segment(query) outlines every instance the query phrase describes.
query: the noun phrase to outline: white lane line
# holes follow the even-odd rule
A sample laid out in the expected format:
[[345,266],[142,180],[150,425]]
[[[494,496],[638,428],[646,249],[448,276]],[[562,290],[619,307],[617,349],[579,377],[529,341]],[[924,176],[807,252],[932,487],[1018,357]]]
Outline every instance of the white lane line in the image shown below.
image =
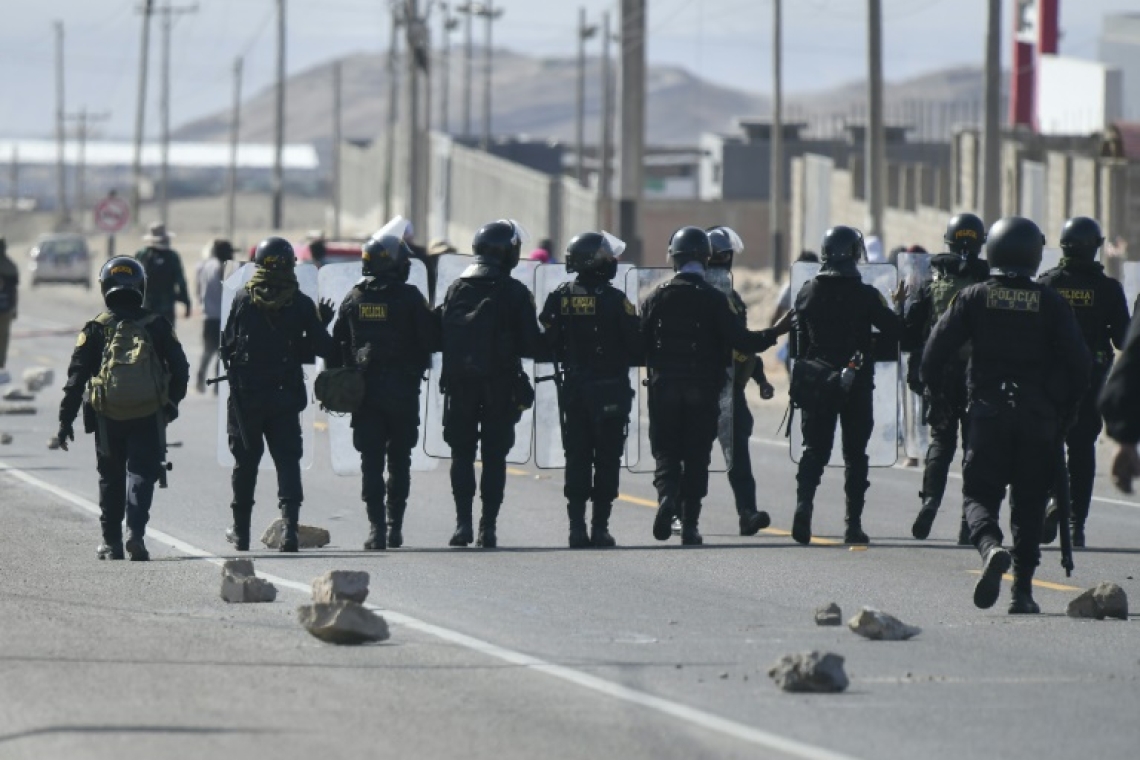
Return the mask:
[[[854,760],[850,756],[784,737],[695,708],[622,685],[591,674],[560,665],[400,613],[371,605],[365,605],[383,614],[392,622],[506,663],[538,672],[624,702],[640,706],[719,734],[793,757],[808,760]],[[95,516],[101,514],[98,505],[80,496],[23,471],[0,460],[0,472],[5,472],[26,484],[52,494],[61,500]],[[203,558],[220,567],[225,560],[162,531],[148,528],[146,536],[188,555]],[[279,586],[310,594],[310,585],[259,571],[258,575]]]
[[[1091,500],[1101,503],[1127,507],[1134,509],[1140,509],[1140,503],[1124,500],[1093,495]],[[785,441],[757,437],[753,436],[749,439],[754,444],[787,449],[789,444]],[[896,464],[891,468],[901,471],[911,472],[921,475],[923,469],[906,467],[900,464]],[[951,472],[947,474],[951,479],[961,480],[961,474],[957,472]]]

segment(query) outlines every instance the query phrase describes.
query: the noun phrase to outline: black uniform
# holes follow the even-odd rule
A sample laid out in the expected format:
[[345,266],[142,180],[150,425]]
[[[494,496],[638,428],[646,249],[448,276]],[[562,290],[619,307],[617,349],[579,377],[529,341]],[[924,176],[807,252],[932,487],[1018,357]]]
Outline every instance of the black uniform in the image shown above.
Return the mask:
[[[835,388],[817,403],[801,408],[801,427],[805,446],[797,473],[797,529],[792,532],[799,543],[809,543],[811,536],[810,523],[815,493],[831,454],[837,421],[842,427],[842,452],[845,465],[846,539],[849,543],[865,543],[867,539],[860,524],[868,486],[869,460],[866,450],[874,425],[874,357],[891,353],[898,340],[899,320],[878,290],[862,281],[853,265],[848,274],[839,276],[821,274],[803,286],[794,302],[794,334],[796,360],[817,360],[836,371],[846,367],[858,353],[864,358],[847,393]],[[879,336],[873,336],[872,326],[879,329]]]
[[228,444],[235,461],[232,477],[234,526],[238,534],[248,536],[259,466],[266,444],[275,463],[278,485],[278,498],[283,517],[295,524],[303,497],[300,462],[304,452],[300,415],[309,402],[302,365],[313,364],[317,355],[328,359],[335,354],[333,342],[327,332],[313,300],[297,289],[288,299],[281,299],[270,289],[270,302],[251,294],[257,275],[235,296],[221,340],[220,354],[227,365],[230,385],[227,422]]
[[1099,395],[1113,362],[1113,346],[1122,349],[1128,331],[1129,317],[1128,305],[1121,284],[1105,275],[1102,266],[1094,261],[1065,257],[1059,266],[1043,274],[1038,281],[1055,289],[1069,302],[1094,361],[1088,391],[1082,398],[1075,420],[1066,437],[1072,511],[1073,531],[1083,539],[1084,525],[1089,513],[1096,467],[1096,442],[1102,428],[1102,421],[1096,405]]
[[567,499],[572,538],[575,531],[584,539],[586,501],[593,501],[592,524],[594,545],[603,545],[613,502],[618,497],[619,476],[633,394],[629,379],[629,368],[640,363],[641,348],[638,317],[632,303],[603,276],[583,273],[574,282],[563,284],[549,295],[539,318],[545,330],[545,339],[563,375],[558,392],[566,466],[564,495]]
[[177,252],[169,248],[157,247],[147,247],[136,253],[135,257],[143,266],[147,275],[147,287],[143,306],[162,315],[173,325],[175,321],[175,307],[178,302],[184,305],[186,317],[190,316],[190,296],[181,259]]
[[[989,278],[989,264],[975,256],[963,257],[955,253],[942,253],[932,257],[930,263],[934,278],[924,284],[904,314],[901,349],[912,354],[907,371],[908,387],[925,396],[928,404],[931,439],[926,453],[921,497],[925,516],[921,523],[926,529],[915,527],[916,537],[925,539],[944,496],[950,466],[957,450],[959,427],[964,441],[966,437],[967,409],[966,372],[968,354],[954,357],[945,364],[941,396],[935,398],[924,388],[920,379],[920,367],[923,350],[935,323],[941,314],[936,312],[939,306],[933,289],[943,287],[946,281],[954,283],[951,287],[961,287],[964,282],[980,283]],[[963,516],[963,533],[968,536]]]
[[[351,289],[341,305],[332,336],[339,350],[328,360],[328,367],[357,366],[365,370],[366,390],[362,408],[352,416],[353,444],[361,454],[362,494],[370,523],[375,527],[384,525],[386,511],[390,530],[395,531],[395,547],[402,543],[401,529],[410,487],[411,452],[418,438],[421,379],[439,342],[438,321],[419,289],[393,276],[366,278]],[[386,463],[389,477],[386,485],[384,478]]]
[[[533,402],[533,392],[522,370],[521,357],[533,358],[541,340],[532,293],[520,282],[511,277],[509,269],[487,261],[472,265],[451,285],[438,311],[441,322],[443,349],[441,389],[445,394],[444,438],[452,450],[451,483],[457,511],[457,530],[451,545],[467,546],[476,491],[475,462],[477,450],[481,453],[482,471],[479,486],[482,502],[480,537],[482,546],[495,546],[497,518],[504,497],[507,456],[515,441],[515,427],[526,407]],[[465,342],[463,327],[474,313],[465,307],[470,304],[479,304],[492,315],[494,324],[486,346],[458,345]],[[457,357],[468,352],[474,363],[458,362]]]
[[[932,332],[922,359],[922,380],[936,393],[942,393],[946,366],[967,342],[973,343],[968,372],[969,406],[963,474],[963,495],[972,541],[987,562],[975,593],[975,604],[985,609],[996,601],[1003,567],[1008,568],[1009,558],[1000,547],[1003,538],[998,515],[1008,485],[1010,493],[1015,591],[1030,601],[1030,583],[1040,555],[1039,541],[1048,493],[1054,480],[1055,452],[1061,422],[1078,404],[1087,383],[1092,360],[1068,303],[1056,292],[1025,277],[996,277],[962,291]],[[998,267],[991,251],[991,266]]]
[[[155,484],[160,477],[163,454],[161,443],[163,426],[177,415],[177,406],[186,395],[189,376],[188,361],[170,323],[159,315],[137,306],[115,307],[83,327],[71,358],[59,415],[61,429],[70,429],[82,405],[85,431],[95,434],[99,480],[100,521],[105,545],[118,548],[121,557],[124,514],[130,535],[141,540],[148,522]],[[89,382],[100,370],[107,341],[114,335],[117,324],[124,320],[141,324],[149,335],[156,352],[169,376],[167,409],[158,414],[130,420],[114,420],[96,413],[84,394]]]
[[721,396],[732,360],[733,349],[750,355],[763,351],[775,342],[768,331],[749,332],[735,315],[726,296],[707,282],[702,272],[683,271],[655,289],[642,304],[641,327],[648,376],[650,440],[656,463],[654,483],[657,490],[659,507],[653,533],[658,540],[666,540],[671,533],[671,519],[678,514],[682,520],[682,542],[698,544],[702,541],[697,529],[703,498],[707,495],[711,448],[717,436]]
[[[1100,395],[1099,408],[1104,417],[1107,434],[1122,445],[1136,446],[1140,441],[1140,319],[1135,319],[1131,323],[1121,354],[1107,377]],[[1140,310],[1140,298],[1135,306]]]

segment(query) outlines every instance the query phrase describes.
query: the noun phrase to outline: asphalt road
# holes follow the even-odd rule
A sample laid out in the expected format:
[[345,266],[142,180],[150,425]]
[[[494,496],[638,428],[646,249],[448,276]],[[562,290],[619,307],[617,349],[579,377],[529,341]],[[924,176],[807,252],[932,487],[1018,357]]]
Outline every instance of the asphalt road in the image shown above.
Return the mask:
[[[446,466],[414,476],[403,549],[380,554],[359,551],[368,529],[356,479],[335,477],[328,466],[327,434],[317,431],[317,464],[306,473],[302,521],[330,529],[332,546],[291,556],[253,551],[257,571],[278,583],[280,598],[273,605],[227,605],[218,598],[218,558],[233,556],[222,535],[229,518],[229,473],[216,464],[214,397],[191,394],[172,430],[170,489],[157,492],[149,543],[157,562],[99,563],[93,440],[83,436],[69,452],[49,451],[67,356],[81,323],[99,310],[95,295],[63,288],[26,293],[8,367],[52,366],[57,388],[38,394],[34,416],[0,416],[0,428],[15,438],[0,450],[0,757],[185,757],[209,754],[251,757],[584,757],[1135,758],[1140,744],[1140,632],[1135,613],[1128,622],[1076,621],[1063,612],[1079,589],[1114,580],[1140,605],[1140,502],[1119,495],[1099,476],[1087,550],[1078,553],[1075,577],[1066,580],[1055,548],[1046,549],[1036,593],[1043,615],[1018,618],[971,604],[978,555],[954,545],[958,522],[948,506],[927,543],[909,539],[920,473],[902,468],[875,470],[865,519],[873,544],[861,552],[842,547],[842,478],[829,472],[816,505],[818,544],[801,548],[787,537],[794,501],[794,469],[774,431],[781,412],[775,401],[759,409],[753,454],[761,504],[773,514],[774,528],[754,538],[740,538],[725,476],[714,475],[702,523],[707,545],[693,550],[651,539],[653,487],[646,475],[625,475],[612,529],[621,549],[568,551],[561,472],[511,467],[497,551],[447,549],[453,518]],[[295,624],[294,607],[305,601],[308,581],[328,569],[362,569],[372,573],[371,599],[393,626],[389,644],[339,649],[319,643]],[[852,683],[845,695],[786,695],[765,674],[779,655],[813,649],[843,654]],[[905,643],[866,642],[843,628],[816,628],[813,609],[835,600],[849,617],[863,605],[879,607],[924,630]],[[276,517],[272,470],[262,471],[254,529]],[[195,364],[201,326],[196,318],[177,327]]]

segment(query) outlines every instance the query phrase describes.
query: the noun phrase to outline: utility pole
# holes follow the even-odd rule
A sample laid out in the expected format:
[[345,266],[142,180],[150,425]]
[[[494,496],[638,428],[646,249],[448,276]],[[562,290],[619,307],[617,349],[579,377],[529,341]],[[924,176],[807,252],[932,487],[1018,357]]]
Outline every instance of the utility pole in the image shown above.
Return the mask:
[[271,225],[273,230],[281,230],[283,221],[283,196],[284,192],[283,157],[285,118],[286,34],[286,0],[277,0],[277,43],[274,154],[272,189]]
[[230,152],[227,187],[227,202],[226,225],[227,239],[234,241],[236,229],[236,198],[238,187],[238,157],[241,114],[241,101],[243,66],[243,59],[239,57],[234,60],[233,71],[234,80],[233,87],[233,104],[230,127]]
[[175,16],[198,12],[198,5],[175,7],[167,0],[163,6],[153,11],[161,16],[161,84],[160,107],[160,153],[159,218],[169,224],[169,154],[170,132],[170,66],[171,34]]
[[633,262],[641,263],[641,248],[639,216],[643,189],[643,164],[645,148],[646,64],[646,0],[621,0],[621,123],[619,222],[619,237],[626,242]]
[[[867,205],[866,235],[883,238],[884,188],[884,146],[882,52],[882,23],[881,0],[868,0],[868,35],[869,67],[868,74],[869,88],[868,121],[866,127],[866,151],[865,194]],[[885,240],[883,246],[886,251]]]
[[142,28],[136,111],[130,204],[130,213],[136,222],[141,216],[140,204],[142,175],[142,153],[144,137],[148,70],[150,20],[154,10],[154,0],[144,0],[142,11]]
[[424,141],[421,134],[421,117],[420,98],[421,70],[426,71],[427,44],[425,20],[419,16],[419,0],[406,0],[405,9],[407,97],[407,106],[404,114],[406,133],[407,169],[407,182],[405,204],[413,228],[421,230],[426,227],[421,203],[425,162],[423,158]]
[[451,14],[448,3],[442,3],[442,27],[441,34],[442,44],[441,81],[440,85],[441,96],[440,131],[450,136],[450,98],[451,48],[450,39],[451,33],[459,26],[459,19]]
[[331,183],[331,195],[333,211],[332,236],[334,240],[340,239],[341,209],[341,190],[340,186],[341,170],[340,164],[341,158],[342,126],[342,63],[339,59],[334,62],[332,70],[333,82],[333,104],[332,108],[333,118],[332,174]]
[[606,10],[603,14],[602,27],[601,77],[602,97],[602,110],[600,164],[598,193],[601,210],[599,217],[599,223],[605,230],[611,227],[612,204],[614,121],[614,91],[610,47],[611,41],[610,12]]
[[483,130],[481,146],[484,151],[488,150],[492,137],[492,90],[493,68],[493,22],[502,16],[504,9],[494,7],[494,3],[489,0],[482,8],[482,15],[485,20],[486,36],[485,55],[485,73],[483,105]]
[[383,194],[384,222],[393,217],[393,200],[394,174],[396,155],[396,134],[399,112],[399,73],[398,69],[399,41],[398,31],[403,22],[402,6],[395,4],[391,6],[391,18],[387,67],[389,89],[386,132],[384,185]]
[[982,213],[987,225],[994,222],[1001,216],[1001,172],[1000,87],[1001,68],[1000,51],[1001,19],[1001,0],[988,0],[988,18],[986,38],[985,71],[985,103],[982,172],[983,183],[982,194]]
[[576,176],[580,185],[585,186],[586,182],[586,176],[584,160],[585,144],[585,110],[586,88],[586,41],[593,37],[597,31],[597,26],[591,26],[587,24],[586,8],[582,7],[579,10],[579,19],[577,32],[578,44],[577,75],[576,126]]
[[92,114],[84,106],[78,113],[64,116],[66,120],[77,122],[76,133],[78,146],[76,176],[75,207],[82,216],[83,224],[87,223],[86,160],[86,151],[87,143],[90,133],[90,125],[94,122],[104,121],[110,118],[109,113]]
[[783,223],[784,211],[784,171],[782,85],[782,0],[773,0],[773,85],[770,154],[770,178],[769,223],[771,242],[771,255],[773,276],[777,282],[783,279],[786,267]]
[[472,83],[473,47],[473,24],[474,8],[472,3],[468,2],[457,7],[455,11],[465,15],[465,25],[463,85],[463,137],[472,137]]
[[65,131],[65,103],[64,52],[64,26],[62,21],[54,21],[55,37],[56,123],[57,161],[57,188],[58,224],[64,225],[71,221],[66,194]]
[[9,218],[15,219],[19,211],[19,176],[20,166],[18,148],[15,143],[13,143],[10,156],[9,177],[9,189],[10,199]]

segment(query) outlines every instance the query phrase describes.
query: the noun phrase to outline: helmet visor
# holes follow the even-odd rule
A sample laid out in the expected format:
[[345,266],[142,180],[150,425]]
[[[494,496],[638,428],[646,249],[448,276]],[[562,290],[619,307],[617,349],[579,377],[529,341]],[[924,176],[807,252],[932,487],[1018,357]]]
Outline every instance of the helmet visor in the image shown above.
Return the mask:
[[616,236],[602,229],[601,234],[605,242],[609,247],[612,254],[615,258],[619,258],[625,250],[627,246],[625,242]]

